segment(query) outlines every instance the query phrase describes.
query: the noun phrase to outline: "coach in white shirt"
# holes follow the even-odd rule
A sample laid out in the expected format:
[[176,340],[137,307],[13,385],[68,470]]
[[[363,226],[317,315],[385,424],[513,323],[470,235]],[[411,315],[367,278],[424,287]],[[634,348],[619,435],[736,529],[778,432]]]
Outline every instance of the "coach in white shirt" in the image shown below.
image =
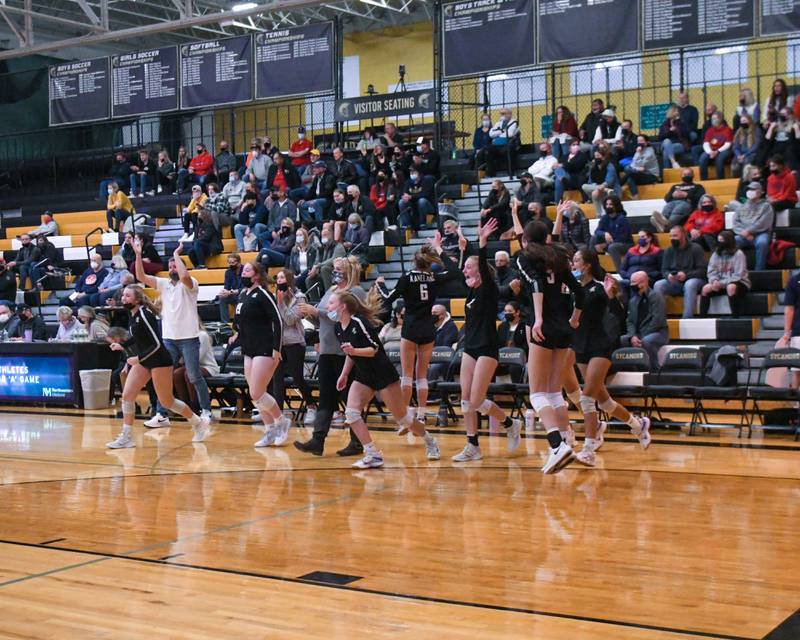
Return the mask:
[[[197,308],[199,285],[197,280],[192,278],[181,257],[182,245],[179,243],[168,263],[169,278],[162,278],[149,275],[145,273],[141,255],[137,253],[136,266],[137,279],[147,286],[158,290],[161,296],[162,307],[161,314],[162,335],[165,346],[171,354],[176,365],[182,357],[191,384],[195,387],[201,409],[201,417],[211,418],[211,405],[208,387],[200,369],[200,346],[199,331],[200,323]],[[170,425],[166,409],[159,404],[156,415],[144,424],[149,427],[162,427]]]

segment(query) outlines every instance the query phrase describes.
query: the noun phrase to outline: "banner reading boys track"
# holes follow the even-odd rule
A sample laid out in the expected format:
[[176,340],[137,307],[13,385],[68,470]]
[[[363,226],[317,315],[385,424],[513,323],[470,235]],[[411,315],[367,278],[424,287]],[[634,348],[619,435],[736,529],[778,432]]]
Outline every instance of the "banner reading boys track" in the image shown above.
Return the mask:
[[333,61],[334,51],[334,30],[332,21],[307,25],[300,27],[260,33],[255,36],[255,53],[256,99],[267,99],[297,95],[333,91],[334,87]]
[[594,0],[538,0],[538,27],[539,59],[540,63],[618,54],[639,50],[639,0],[605,0],[601,3]]
[[775,35],[794,32],[800,30],[800,0],[761,0],[761,18],[760,22],[762,35]]
[[412,91],[389,94],[379,94],[360,98],[346,99],[336,101],[335,110],[335,118],[338,122],[363,119],[381,118],[389,116],[431,112],[435,106],[435,95],[433,89]]
[[253,97],[252,38],[247,35],[184,45],[180,46],[181,62],[181,108],[187,109],[252,101]]
[[0,358],[0,401],[21,401],[71,404],[75,402],[75,387],[73,357],[65,355],[16,355],[12,356],[3,354]]
[[110,116],[110,92],[109,59],[105,57],[95,59],[51,66],[49,70],[49,117],[50,125],[72,124],[104,119]]
[[643,0],[644,21],[643,46],[645,50],[705,44],[722,41],[755,37],[755,0]]
[[178,56],[176,46],[111,56],[112,87],[112,117],[129,116],[174,110],[178,109]]
[[503,71],[533,65],[536,61],[536,49],[534,39],[534,9],[533,0],[469,0],[461,2],[450,2],[443,5],[443,69],[445,78],[496,71]]

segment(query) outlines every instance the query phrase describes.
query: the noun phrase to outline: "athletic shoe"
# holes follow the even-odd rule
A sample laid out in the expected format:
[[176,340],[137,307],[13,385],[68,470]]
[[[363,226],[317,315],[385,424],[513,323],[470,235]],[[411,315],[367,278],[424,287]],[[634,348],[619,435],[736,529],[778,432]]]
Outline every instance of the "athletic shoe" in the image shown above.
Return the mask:
[[564,441],[570,448],[574,448],[576,443],[576,439],[574,430],[571,425],[569,425],[565,435],[563,437]]
[[277,432],[273,444],[275,446],[281,446],[286,443],[292,423],[291,419],[286,416],[282,416],[276,424]]
[[669,223],[668,219],[659,211],[653,211],[650,220],[653,225],[659,232],[663,232],[667,230]]
[[344,418],[344,414],[340,411],[335,411],[331,420],[331,427],[341,427],[345,425]]
[[312,407],[308,407],[304,419],[304,425],[309,426],[313,425],[315,421],[316,417],[316,409]]
[[[155,191],[151,190],[149,191],[147,191],[145,195],[149,196],[150,197],[154,197],[155,195]],[[160,191],[159,192],[160,194]]]
[[193,432],[192,442],[203,442],[210,434],[210,421],[206,417],[201,417],[199,424],[192,428]]
[[596,438],[597,443],[594,449],[595,452],[599,450],[603,446],[604,442],[604,434],[607,429],[608,425],[606,421],[599,421],[598,426]]
[[641,425],[641,431],[637,434],[635,434],[639,442],[642,449],[646,450],[650,445],[652,438],[650,431],[651,422],[649,418],[645,417],[641,417],[639,418]]
[[144,426],[150,428],[159,428],[166,427],[170,426],[170,421],[168,417],[164,416],[157,412],[150,420],[144,422]]
[[549,458],[541,470],[545,474],[551,474],[556,473],[571,463],[574,459],[574,454],[572,449],[567,443],[562,441],[557,449],[550,449]]
[[[403,436],[407,434],[410,430],[408,425],[409,423],[404,425],[400,425],[397,431],[396,430],[396,435]],[[415,414],[415,410],[411,407],[407,410],[406,419],[408,420],[412,420],[416,419]]]
[[251,413],[251,422],[254,423],[260,423],[262,422],[259,410],[258,409],[254,409]]
[[462,462],[477,461],[482,459],[482,455],[479,446],[475,446],[468,442],[465,446],[461,453],[455,455],[450,459],[455,462]]
[[351,440],[346,447],[337,451],[337,455],[343,457],[347,457],[351,456],[360,455],[364,453],[364,449],[360,442],[355,440]]
[[582,464],[587,466],[594,467],[596,462],[596,458],[595,451],[591,448],[584,447],[580,452],[575,455],[575,459]]
[[522,424],[520,420],[514,419],[511,426],[507,430],[507,446],[508,452],[513,452],[519,447],[521,439],[520,435]]
[[124,426],[122,430],[119,434],[116,439],[106,444],[107,448],[112,449],[134,448],[136,445],[131,436],[131,432],[130,428],[126,429]]
[[383,466],[384,462],[381,453],[371,454],[368,453],[358,461],[352,464],[352,468],[363,469],[378,468]]
[[275,439],[276,433],[278,429],[274,424],[266,429],[264,436],[253,445],[257,448],[270,446],[274,443]]
[[201,411],[200,416],[202,418],[207,418],[209,422],[210,423],[214,421],[214,417],[211,411],[209,410],[205,410],[205,409]]
[[324,451],[324,442],[313,437],[305,442],[296,441],[293,443],[295,448],[302,452],[318,456],[322,456]]
[[426,447],[426,451],[427,459],[432,461],[439,460],[441,456],[439,447],[437,442],[435,438],[431,438],[430,440],[425,443]]

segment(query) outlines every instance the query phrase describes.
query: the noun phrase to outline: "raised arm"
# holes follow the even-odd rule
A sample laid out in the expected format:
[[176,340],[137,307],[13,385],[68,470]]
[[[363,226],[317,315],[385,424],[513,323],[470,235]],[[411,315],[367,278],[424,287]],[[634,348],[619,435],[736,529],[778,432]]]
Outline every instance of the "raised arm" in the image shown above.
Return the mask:
[[153,288],[157,288],[157,279],[153,276],[146,274],[142,258],[142,247],[141,242],[137,237],[133,243],[133,247],[136,258],[135,259],[135,268],[137,280],[149,287]]
[[194,285],[192,278],[181,257],[182,251],[182,244],[179,242],[173,254],[174,259],[176,263],[176,270],[179,276],[179,280],[189,289],[193,289]]

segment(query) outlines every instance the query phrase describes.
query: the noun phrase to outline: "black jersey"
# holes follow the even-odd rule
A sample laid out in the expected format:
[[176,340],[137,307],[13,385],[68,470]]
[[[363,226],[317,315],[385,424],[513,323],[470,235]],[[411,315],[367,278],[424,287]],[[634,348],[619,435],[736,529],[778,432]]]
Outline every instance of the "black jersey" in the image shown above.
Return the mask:
[[139,359],[140,364],[146,365],[149,359],[159,359],[166,350],[164,346],[157,318],[147,307],[140,306],[137,313],[131,314],[130,329],[131,338],[123,343],[123,347],[128,348],[132,347]]
[[346,328],[339,321],[335,325],[335,333],[340,344],[349,344],[356,348],[370,347],[376,350],[373,357],[349,356],[354,363],[354,379],[373,389],[380,390],[399,379],[396,370],[389,359],[379,338],[378,332],[367,319],[354,314]]
[[606,320],[607,310],[609,306],[609,300],[602,282],[593,280],[582,287],[584,292],[584,300],[580,323],[573,336],[573,347],[576,352],[585,353],[598,353],[610,351],[612,345],[607,331]]
[[460,277],[460,273],[456,264],[443,252],[441,256],[444,268],[437,272],[429,272],[413,269],[399,278],[394,289],[390,292],[383,284],[379,284],[379,291],[386,302],[389,306],[398,298],[402,297],[405,304],[405,324],[423,323],[427,325],[433,326],[432,307],[438,295],[438,284]]
[[273,350],[280,351],[282,343],[282,320],[275,300],[271,293],[264,288],[259,286],[249,291],[244,291],[241,295],[235,311],[234,325],[239,335],[239,339],[243,355],[251,357],[262,356],[272,356]]
[[496,325],[499,290],[488,265],[486,247],[479,247],[478,261],[481,283],[478,287],[470,289],[465,307],[464,344],[465,351],[475,351],[487,348],[499,349],[499,342]]
[[[544,270],[530,259],[527,254],[523,253],[518,256],[517,263],[518,270],[523,275],[522,280],[526,293],[526,297],[530,299],[530,314],[527,320],[532,327],[536,320],[532,296],[537,293],[543,294],[542,312],[544,316],[542,320],[543,326],[548,326],[564,332],[570,330],[568,322],[574,308],[583,309],[584,291],[572,274],[568,269],[556,271],[550,270]],[[574,296],[574,306],[570,295],[570,291]]]

